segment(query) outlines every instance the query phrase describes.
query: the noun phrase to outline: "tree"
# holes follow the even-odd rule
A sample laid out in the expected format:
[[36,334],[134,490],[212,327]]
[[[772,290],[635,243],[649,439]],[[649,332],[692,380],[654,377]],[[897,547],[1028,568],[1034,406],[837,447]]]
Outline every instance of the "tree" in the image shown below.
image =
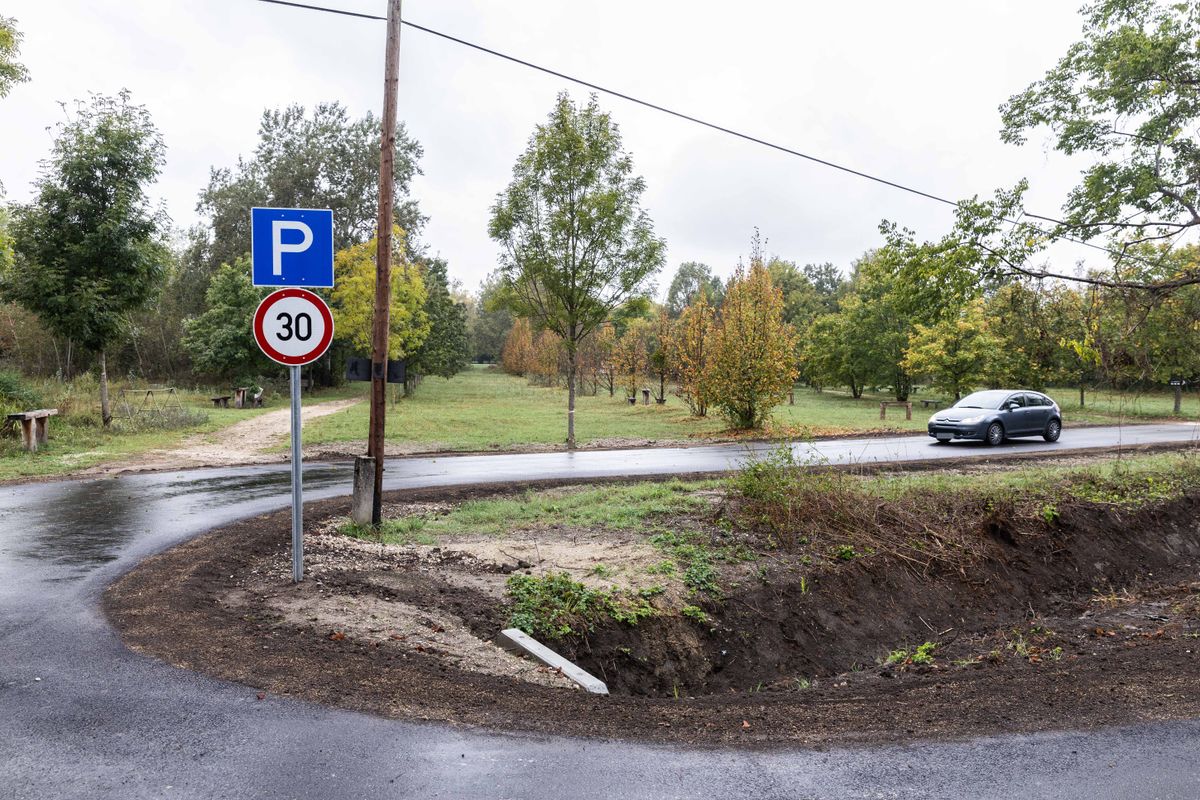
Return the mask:
[[832,312],[836,310],[837,302],[847,287],[847,282],[839,269],[829,262],[819,264],[806,264],[802,271],[819,296],[826,312]]
[[686,307],[693,302],[702,290],[707,294],[711,305],[720,305],[724,290],[721,280],[713,274],[711,268],[701,262],[683,262],[678,268],[670,284],[666,299],[666,307],[671,318],[678,318]]
[[597,383],[604,386],[608,391],[610,398],[614,396],[617,383],[617,375],[615,353],[617,342],[615,327],[611,324],[605,324],[598,329],[595,335],[595,346],[597,357]]
[[[429,321],[429,331],[423,342],[414,350],[410,359],[410,365],[415,373],[450,378],[466,367],[470,357],[466,323],[466,308],[454,299],[451,293],[446,260],[439,258],[423,260],[423,280],[426,290],[426,299],[424,305],[425,316]],[[410,390],[406,380],[406,393]]]
[[476,300],[476,308],[475,313],[469,323],[469,334],[472,346],[472,356],[475,361],[483,363],[499,362],[506,337],[513,324],[513,317],[506,307],[498,300],[499,282],[490,276],[482,285]]
[[783,320],[800,330],[806,329],[815,317],[826,310],[826,303],[806,275],[795,263],[773,256],[766,264],[773,285],[780,290],[783,300]]
[[19,54],[20,44],[23,38],[21,33],[16,27],[16,20],[0,16],[0,98],[7,96],[15,85],[29,81],[29,74],[27,68],[17,60]]
[[965,307],[957,318],[945,319],[932,326],[916,325],[912,342],[906,352],[903,364],[908,373],[931,376],[935,388],[953,395],[956,401],[961,398],[964,389],[971,389],[983,375],[986,363],[997,348],[997,343],[988,331],[982,301],[975,301]]
[[[335,283],[331,297],[336,336],[350,345],[356,353],[371,353],[375,274],[376,239],[338,251],[334,259]],[[425,307],[427,292],[420,268],[404,256],[404,233],[397,225],[393,230],[392,298],[389,317],[389,357],[396,359],[408,359],[418,350],[430,332],[430,320]]]
[[195,370],[228,379],[264,373],[272,364],[261,352],[251,334],[254,313],[267,291],[252,285],[250,263],[246,257],[232,264],[223,265],[212,278],[205,297],[207,311],[186,323],[183,344],[191,358]]
[[802,352],[802,363],[808,377],[818,388],[829,385],[846,385],[856,400],[862,396],[867,380],[877,368],[873,355],[873,345],[866,330],[867,311],[858,295],[852,294],[845,297],[838,312],[823,315],[814,320],[807,333],[807,340]]
[[514,165],[513,180],[492,207],[489,234],[502,246],[498,274],[510,307],[519,315],[530,317],[538,327],[554,332],[562,341],[566,356],[568,396],[567,447],[575,447],[576,356],[579,342],[607,320],[614,309],[649,288],[649,279],[662,267],[665,243],[654,235],[650,219],[638,203],[645,188],[644,179],[633,174],[632,158],[623,151],[619,130],[592,96],[585,107],[577,108],[564,91],[544,124],[537,126],[527,148]]
[[510,329],[504,343],[501,354],[501,365],[505,372],[518,376],[523,376],[532,371],[533,363],[533,349],[532,326],[526,318],[517,318]]
[[[259,141],[251,157],[230,168],[213,169],[206,189],[201,193],[197,208],[211,220],[211,233],[193,240],[194,257],[209,273],[221,263],[231,262],[250,251],[250,207],[259,206],[333,209],[335,250],[342,250],[371,239],[377,227],[380,121],[370,113],[355,120],[339,102],[317,104],[309,114],[302,105],[264,111],[258,131]],[[407,194],[422,154],[421,146],[411,138],[401,123],[397,130],[393,177],[396,193],[401,199]],[[423,221],[414,201],[400,201],[393,221],[407,232],[406,246],[409,257],[416,254],[414,238]]]
[[716,326],[715,311],[708,301],[707,290],[702,288],[689,305],[683,310],[671,339],[671,359],[679,378],[679,395],[685,400],[693,416],[704,417],[711,402],[712,390],[712,379],[711,368],[713,339]]
[[18,208],[13,229],[15,260],[0,280],[0,294],[34,312],[48,329],[98,354],[102,421],[107,426],[111,421],[105,351],[123,329],[129,313],[147,305],[159,289],[168,255],[161,239],[164,215],[152,208],[146,190],[156,179],[164,162],[164,143],[146,108],[131,103],[127,92],[116,97],[94,96],[90,103],[78,103],[75,118],[61,125],[50,158],[43,163],[33,203]]
[[[1051,224],[1045,240],[1067,236],[1085,239],[1111,235],[1122,250],[1111,275],[1071,276],[1025,267],[1021,244],[1012,237],[1031,238],[1030,228],[1018,228],[1005,240],[1010,246],[1005,256],[1009,268],[1026,274],[1159,291],[1200,283],[1200,264],[1181,264],[1173,274],[1145,275],[1156,264],[1128,251],[1129,245],[1166,240],[1200,224],[1200,139],[1196,138],[1200,115],[1200,51],[1200,16],[1194,3],[1163,3],[1152,0],[1096,0],[1083,8],[1084,34],[1045,76],[1001,106],[1003,141],[1021,145],[1033,129],[1049,126],[1056,149],[1067,155],[1092,154],[1096,159],[1067,197],[1060,220],[1031,216]],[[1020,213],[1016,203],[991,216],[995,225]]]
[[647,370],[658,382],[658,390],[655,396],[658,404],[666,403],[666,383],[673,370],[673,362],[670,354],[672,346],[672,321],[665,308],[660,307],[657,314],[651,324],[647,341]]
[[770,276],[759,253],[753,253],[750,270],[740,266],[728,283],[713,348],[712,367],[712,400],[735,429],[762,428],[771,409],[779,403],[793,385],[796,374],[796,332],[792,326],[783,321],[783,300],[781,291],[772,285]]
[[626,330],[617,341],[613,354],[614,368],[618,382],[623,387],[627,397],[636,400],[638,390],[648,365],[648,346],[651,324],[646,319],[634,319],[629,325]]

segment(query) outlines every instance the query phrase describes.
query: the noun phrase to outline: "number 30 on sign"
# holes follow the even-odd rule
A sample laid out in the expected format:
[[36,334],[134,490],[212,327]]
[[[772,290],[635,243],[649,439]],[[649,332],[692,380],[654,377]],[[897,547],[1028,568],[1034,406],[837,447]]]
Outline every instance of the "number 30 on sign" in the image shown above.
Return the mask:
[[255,338],[263,352],[274,361],[289,366],[298,366],[310,363],[325,353],[332,341],[334,330],[333,318],[327,305],[319,296],[305,289],[289,288],[273,292],[261,302],[254,316],[253,327]]

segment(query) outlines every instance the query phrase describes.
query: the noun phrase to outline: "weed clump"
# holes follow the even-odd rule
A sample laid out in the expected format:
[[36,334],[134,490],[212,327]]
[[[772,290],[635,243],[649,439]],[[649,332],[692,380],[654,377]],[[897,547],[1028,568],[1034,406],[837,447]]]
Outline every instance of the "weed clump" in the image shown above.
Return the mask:
[[509,624],[530,635],[553,640],[573,635],[582,635],[594,629],[597,624],[607,619],[632,626],[656,613],[648,599],[658,593],[652,590],[631,592],[614,587],[609,589],[592,589],[573,579],[565,571],[548,573],[543,576],[513,575],[507,580],[506,587],[511,605]]

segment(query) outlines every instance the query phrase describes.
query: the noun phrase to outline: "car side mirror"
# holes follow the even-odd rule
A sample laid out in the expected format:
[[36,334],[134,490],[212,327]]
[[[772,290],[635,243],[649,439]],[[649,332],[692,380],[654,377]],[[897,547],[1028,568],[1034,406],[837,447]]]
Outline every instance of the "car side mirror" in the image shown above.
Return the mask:
[[1019,407],[1017,403],[1010,401],[1005,404],[1005,411],[1012,411]]

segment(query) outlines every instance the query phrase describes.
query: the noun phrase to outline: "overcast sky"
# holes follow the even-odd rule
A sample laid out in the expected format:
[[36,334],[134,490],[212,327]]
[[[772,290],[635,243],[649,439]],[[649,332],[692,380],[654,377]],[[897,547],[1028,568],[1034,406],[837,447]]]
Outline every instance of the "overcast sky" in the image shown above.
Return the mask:
[[[1043,135],[1018,148],[1000,143],[997,105],[1043,75],[1080,35],[1081,22],[1072,0],[992,2],[738,2],[608,0],[604,2],[405,0],[405,19],[739,130],[940,195],[961,199],[1030,178],[1029,210],[1054,215],[1084,164],[1051,151]],[[23,201],[51,142],[47,128],[63,117],[57,102],[129,88],[135,101],[147,106],[167,141],[168,162],[156,190],[180,229],[196,222],[195,202],[212,166],[228,166],[253,149],[263,108],[338,99],[356,115],[381,110],[384,23],[238,0],[4,0],[0,14],[15,17],[25,37],[21,55],[33,78],[0,102],[0,176],[11,200]],[[680,261],[702,261],[727,276],[747,250],[754,225],[760,228],[771,253],[803,263],[830,261],[842,268],[881,240],[876,227],[886,217],[933,239],[947,231],[951,214],[944,206],[644,109],[613,97],[601,96],[648,186],[643,202],[668,246],[668,266],[658,280],[663,289]],[[486,233],[489,206],[511,176],[511,165],[564,87],[582,102],[587,90],[411,29],[403,30],[399,116],[426,151],[412,192],[430,219],[423,239],[450,262],[451,275],[472,289],[494,266],[496,249]],[[306,0],[319,4],[384,15],[385,0]],[[1059,268],[1100,254],[1069,247],[1051,252]]]

